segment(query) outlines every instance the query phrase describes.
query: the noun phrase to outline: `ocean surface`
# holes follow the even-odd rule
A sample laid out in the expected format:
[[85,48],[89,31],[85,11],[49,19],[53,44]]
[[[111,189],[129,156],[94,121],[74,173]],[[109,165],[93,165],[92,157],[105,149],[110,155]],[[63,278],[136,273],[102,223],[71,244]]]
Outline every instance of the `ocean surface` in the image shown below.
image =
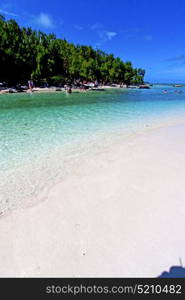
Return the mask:
[[89,153],[98,153],[103,148],[125,139],[130,135],[152,128],[185,119],[185,88],[176,88],[172,86],[163,86],[157,85],[148,90],[136,89],[111,89],[104,92],[93,91],[82,93],[65,94],[61,92],[37,94],[14,94],[0,95],[0,213],[13,209],[31,202],[44,189],[64,178],[81,158]]

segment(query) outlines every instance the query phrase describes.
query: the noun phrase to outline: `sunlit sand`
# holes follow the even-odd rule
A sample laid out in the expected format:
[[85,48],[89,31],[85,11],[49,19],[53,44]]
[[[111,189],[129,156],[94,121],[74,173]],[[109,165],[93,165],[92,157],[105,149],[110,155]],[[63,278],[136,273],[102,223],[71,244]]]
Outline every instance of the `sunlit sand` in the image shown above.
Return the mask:
[[179,258],[185,263],[185,243],[184,239],[185,225],[185,194],[184,190],[185,176],[185,124],[179,124],[145,132],[129,138],[118,144],[106,149],[97,155],[89,155],[84,158],[79,167],[63,181],[52,187],[43,201],[31,207],[15,210],[1,217],[0,222],[0,237],[1,241],[0,254],[0,276],[33,277],[41,276],[78,277],[156,277],[164,270],[168,270],[170,266],[179,263]]

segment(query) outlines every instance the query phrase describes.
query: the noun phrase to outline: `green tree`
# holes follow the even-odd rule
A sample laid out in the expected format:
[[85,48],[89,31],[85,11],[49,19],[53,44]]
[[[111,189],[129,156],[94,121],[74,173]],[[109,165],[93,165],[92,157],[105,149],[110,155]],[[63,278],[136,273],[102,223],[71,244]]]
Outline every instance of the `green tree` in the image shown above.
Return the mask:
[[66,39],[59,39],[53,34],[47,34],[34,30],[30,28],[20,27],[15,20],[10,20],[6,21],[4,17],[0,15],[0,81],[7,81],[8,84],[25,83],[31,78],[38,84],[44,81],[52,82],[60,84],[67,82],[74,82],[78,79],[95,81],[96,80],[103,83],[125,83],[128,85],[131,83],[143,83],[145,72],[142,68],[134,69],[131,62],[123,62],[120,58],[116,58],[113,54],[107,54],[100,49],[95,50],[90,46],[70,44]]

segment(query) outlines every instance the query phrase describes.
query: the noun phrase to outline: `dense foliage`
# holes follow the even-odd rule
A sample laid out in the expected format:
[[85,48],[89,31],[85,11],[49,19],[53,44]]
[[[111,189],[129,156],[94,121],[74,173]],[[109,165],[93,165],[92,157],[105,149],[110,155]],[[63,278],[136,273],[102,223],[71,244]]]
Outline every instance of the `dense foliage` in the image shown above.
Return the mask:
[[145,71],[141,69],[134,69],[131,62],[123,62],[120,58],[116,58],[111,54],[107,54],[100,50],[95,50],[89,46],[81,46],[70,43],[63,39],[59,39],[53,34],[48,35],[30,28],[20,28],[14,19],[6,21],[3,16],[0,16],[0,82],[4,81],[10,84],[14,84],[18,83],[25,84],[31,78],[40,85],[45,81],[56,84],[68,82],[74,82],[77,80],[97,81],[103,83],[123,83],[127,84],[136,83],[142,83]]

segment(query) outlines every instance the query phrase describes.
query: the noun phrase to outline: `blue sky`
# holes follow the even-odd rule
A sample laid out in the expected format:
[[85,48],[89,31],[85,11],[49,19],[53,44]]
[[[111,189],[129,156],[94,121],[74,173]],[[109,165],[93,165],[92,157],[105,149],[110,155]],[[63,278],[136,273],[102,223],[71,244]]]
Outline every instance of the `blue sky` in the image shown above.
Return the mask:
[[39,29],[47,33],[54,32],[58,37],[65,38],[69,41],[80,44],[88,44],[120,57],[125,61],[128,60],[132,61],[135,67],[140,67],[145,68],[146,72],[145,80],[153,82],[185,82],[185,41],[184,37],[185,23],[185,0],[179,0],[99,0],[95,1],[89,0],[70,0],[66,1],[60,0],[45,1],[41,0],[10,0],[6,1],[2,0],[0,3],[0,14],[3,14],[7,19],[12,18],[16,19],[21,26],[30,26],[35,29]]

